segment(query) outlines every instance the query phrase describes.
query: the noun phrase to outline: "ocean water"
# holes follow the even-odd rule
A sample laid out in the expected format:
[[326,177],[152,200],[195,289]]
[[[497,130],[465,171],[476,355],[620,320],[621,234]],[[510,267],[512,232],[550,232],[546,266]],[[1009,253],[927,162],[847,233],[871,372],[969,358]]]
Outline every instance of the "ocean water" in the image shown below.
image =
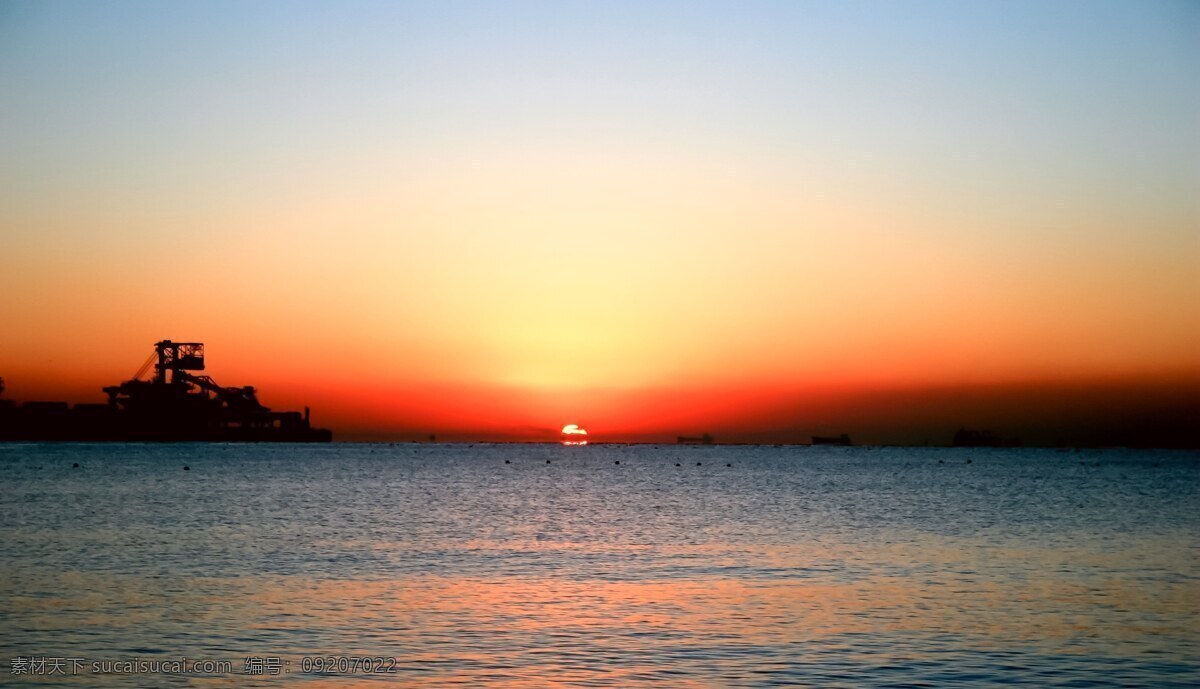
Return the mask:
[[[296,445],[0,444],[0,685],[67,686],[454,686],[890,686],[1196,686],[1200,681],[1200,455],[1182,452],[860,448],[371,444]],[[186,658],[187,671],[161,664]]]

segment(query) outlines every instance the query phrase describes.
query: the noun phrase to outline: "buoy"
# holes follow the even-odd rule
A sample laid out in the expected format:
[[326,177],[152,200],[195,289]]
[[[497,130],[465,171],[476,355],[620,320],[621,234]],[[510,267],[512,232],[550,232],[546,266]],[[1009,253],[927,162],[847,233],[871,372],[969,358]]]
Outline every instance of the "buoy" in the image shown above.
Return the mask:
[[186,465],[183,468],[184,471],[190,471],[190,467]]

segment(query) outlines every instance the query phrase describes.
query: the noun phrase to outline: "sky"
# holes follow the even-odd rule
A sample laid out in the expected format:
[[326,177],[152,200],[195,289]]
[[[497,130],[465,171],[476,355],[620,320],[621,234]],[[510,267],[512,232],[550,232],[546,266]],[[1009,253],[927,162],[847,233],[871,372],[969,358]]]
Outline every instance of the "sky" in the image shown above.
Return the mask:
[[312,406],[315,421],[348,438],[546,439],[575,422],[598,440],[666,439],[709,431],[727,441],[793,441],[840,431],[878,442],[943,442],[962,424],[1066,441],[1129,418],[1200,422],[1200,5],[1192,2],[76,2],[0,0],[0,370],[12,399],[102,400],[99,388],[129,378],[160,338],[207,342],[208,373],[225,385],[254,384],[271,407]]

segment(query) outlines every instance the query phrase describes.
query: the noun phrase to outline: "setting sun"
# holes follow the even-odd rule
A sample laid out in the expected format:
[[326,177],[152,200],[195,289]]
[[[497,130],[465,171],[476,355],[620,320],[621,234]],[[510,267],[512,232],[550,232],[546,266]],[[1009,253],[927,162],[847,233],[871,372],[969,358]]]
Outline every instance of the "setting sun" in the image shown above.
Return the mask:
[[562,443],[565,445],[588,445],[587,437],[588,431],[580,427],[576,424],[568,424],[563,427],[561,432],[562,436]]

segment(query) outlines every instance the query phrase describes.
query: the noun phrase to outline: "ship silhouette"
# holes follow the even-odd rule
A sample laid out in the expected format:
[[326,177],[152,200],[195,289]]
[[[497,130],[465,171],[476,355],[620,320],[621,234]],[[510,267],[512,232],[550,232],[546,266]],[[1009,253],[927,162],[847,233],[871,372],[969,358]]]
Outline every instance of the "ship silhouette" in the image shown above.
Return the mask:
[[[69,405],[65,402],[27,402],[19,406],[10,401],[0,401],[0,440],[220,442],[328,442],[332,440],[332,431],[311,427],[308,407],[304,412],[272,410],[259,402],[254,387],[223,387],[209,376],[192,373],[205,370],[203,343],[163,340],[154,344],[155,350],[130,380],[102,389],[108,396],[107,403]],[[153,366],[153,378],[142,380]]]

